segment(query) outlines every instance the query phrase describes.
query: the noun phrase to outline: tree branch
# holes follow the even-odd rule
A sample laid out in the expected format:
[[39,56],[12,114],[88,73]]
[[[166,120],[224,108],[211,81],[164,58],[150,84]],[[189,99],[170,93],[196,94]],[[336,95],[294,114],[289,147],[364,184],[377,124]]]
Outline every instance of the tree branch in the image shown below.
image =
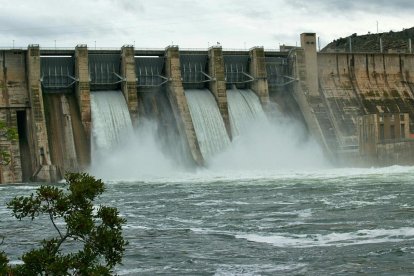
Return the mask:
[[53,216],[50,212],[49,215],[49,216],[55,229],[56,229],[59,234],[59,235],[61,238],[62,240],[63,236],[60,231],[60,230],[57,226],[54,221]]
[[55,251],[53,254],[54,255],[56,254],[62,244],[67,238],[71,236],[71,233],[70,235],[69,230],[61,239],[57,244]]
[[57,231],[61,239],[63,239],[63,236],[60,230],[57,226],[54,221],[53,215],[50,211],[50,203],[48,199],[47,201],[48,207],[48,211],[50,219],[54,227]]

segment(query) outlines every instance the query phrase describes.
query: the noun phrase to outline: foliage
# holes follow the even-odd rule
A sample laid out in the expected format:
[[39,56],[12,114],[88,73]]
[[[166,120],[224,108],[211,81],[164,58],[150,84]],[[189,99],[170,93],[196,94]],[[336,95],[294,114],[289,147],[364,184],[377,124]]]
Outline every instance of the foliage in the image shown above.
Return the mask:
[[[17,140],[18,136],[17,131],[15,128],[11,128],[6,125],[4,121],[0,121],[0,138],[5,139],[9,141],[13,141]],[[0,148],[0,165],[7,165],[9,164],[11,160],[11,156],[8,150]]]
[[[350,36],[352,39],[352,48],[354,52],[379,52],[381,49],[379,39],[382,38],[382,49],[386,53],[388,50],[404,52],[409,52],[409,44],[408,40],[410,39],[414,42],[414,27],[410,27],[412,28],[404,29],[401,31],[390,30],[389,32],[370,32],[369,31],[365,34],[359,35],[355,33]],[[323,48],[321,52],[332,51],[349,51],[349,42],[348,38],[339,38],[330,43]]]
[[[109,275],[114,266],[121,263],[124,251],[127,244],[122,235],[122,225],[126,223],[125,219],[121,218],[117,209],[105,206],[94,207],[93,202],[97,197],[104,192],[104,183],[85,173],[69,173],[65,176],[66,182],[66,191],[54,186],[41,186],[35,193],[27,197],[16,197],[7,204],[12,211],[14,216],[18,219],[29,218],[33,220],[42,215],[47,215],[57,233],[55,238],[42,240],[40,247],[23,254],[22,258],[23,264],[14,266],[10,266],[4,253],[0,255],[0,275]],[[73,250],[74,246],[78,251]]]

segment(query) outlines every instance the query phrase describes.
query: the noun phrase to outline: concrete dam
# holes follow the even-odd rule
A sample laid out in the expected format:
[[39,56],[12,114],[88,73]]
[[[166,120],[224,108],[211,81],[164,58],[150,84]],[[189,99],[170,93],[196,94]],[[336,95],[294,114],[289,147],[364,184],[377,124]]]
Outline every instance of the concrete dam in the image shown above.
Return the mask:
[[72,49],[44,49],[32,44],[26,49],[0,49],[1,72],[0,77],[0,120],[18,132],[18,139],[11,141],[2,136],[0,148],[10,155],[10,162],[0,165],[0,183],[14,183],[32,181],[55,181],[62,178],[66,171],[86,170],[102,152],[109,151],[146,118],[157,121],[159,135],[178,142],[173,148],[165,141],[167,150],[183,152],[192,163],[202,166],[213,156],[223,151],[243,129],[243,123],[254,117],[279,116],[273,111],[275,102],[282,115],[292,117],[303,123],[309,135],[315,138],[331,162],[341,165],[363,166],[414,165],[414,55],[410,53],[323,53],[316,51],[316,34],[303,33],[300,47],[285,47],[279,51],[265,51],[261,46],[247,50],[224,50],[218,45],[205,50],[182,50],[175,46],[169,46],[165,50],[139,49],[126,45],[119,49],[91,49],[84,45],[79,45]]

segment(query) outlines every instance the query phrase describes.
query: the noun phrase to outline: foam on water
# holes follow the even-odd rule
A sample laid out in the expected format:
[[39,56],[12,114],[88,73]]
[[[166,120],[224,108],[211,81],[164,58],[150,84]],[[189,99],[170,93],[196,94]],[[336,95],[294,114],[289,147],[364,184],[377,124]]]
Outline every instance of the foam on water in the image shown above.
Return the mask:
[[222,276],[243,275],[257,275],[259,271],[261,275],[263,273],[269,274],[282,273],[286,273],[294,271],[305,268],[307,264],[295,263],[290,262],[286,264],[261,264],[260,266],[256,265],[242,265],[244,264],[236,265],[220,265],[214,274],[216,276]]
[[[259,170],[220,172],[203,169],[192,172],[170,172],[154,181],[154,176],[147,175],[146,179],[152,184],[144,185],[137,181],[108,186],[96,206],[101,202],[118,208],[127,222],[122,232],[129,241],[122,266],[115,267],[115,273],[122,275],[148,274],[209,275],[323,275],[362,274],[368,270],[372,275],[407,275],[414,270],[413,257],[414,231],[412,205],[414,167],[393,166],[386,168],[353,169],[349,168],[340,169],[326,168],[305,171],[297,170]],[[14,261],[30,246],[36,246],[33,241],[40,238],[39,233],[53,233],[53,227],[46,229],[42,227],[42,221],[18,221],[4,211],[5,207],[0,209],[2,231],[5,235],[5,249]],[[24,186],[18,191],[19,186],[3,186],[2,191],[2,201],[15,195],[28,193]],[[143,173],[139,172],[132,179]],[[157,154],[151,151],[147,154]]]
[[[137,168],[133,171],[125,172],[125,175],[118,174],[110,169],[102,169],[102,174],[97,171],[93,172],[98,176],[107,180],[107,184],[113,184],[129,182],[137,182],[150,184],[163,183],[191,184],[196,183],[204,184],[220,182],[225,182],[231,185],[254,181],[257,184],[264,183],[275,180],[292,180],[296,179],[305,180],[325,180],[336,181],[340,183],[347,179],[365,178],[369,177],[381,180],[386,180],[393,177],[410,179],[414,180],[414,166],[395,166],[380,168],[339,168],[305,169],[254,169],[246,170],[218,168],[216,171],[214,168],[199,168],[195,170],[188,170],[184,168],[176,167],[172,164],[171,160],[164,156],[164,163],[154,157],[154,163],[147,163],[143,156],[141,162],[147,170]],[[114,157],[113,163],[115,168],[122,167],[117,158]],[[150,165],[155,163],[160,165],[157,167],[163,169],[158,171]],[[101,176],[106,174],[108,178]],[[359,184],[355,181],[355,185]]]
[[38,187],[37,186],[36,184],[31,185],[18,184],[14,185],[8,185],[4,187],[0,187],[0,191],[3,190],[8,190],[12,189],[19,190],[34,190]]
[[250,234],[239,234],[235,236],[236,238],[243,239],[254,242],[270,244],[277,247],[301,248],[318,247],[325,247],[334,246],[338,247],[354,245],[371,244],[386,243],[399,242],[409,240],[414,240],[414,228],[406,227],[391,229],[365,229],[354,232],[340,233],[330,233],[325,235],[321,234],[300,234],[292,235],[288,233],[284,233],[268,235]]

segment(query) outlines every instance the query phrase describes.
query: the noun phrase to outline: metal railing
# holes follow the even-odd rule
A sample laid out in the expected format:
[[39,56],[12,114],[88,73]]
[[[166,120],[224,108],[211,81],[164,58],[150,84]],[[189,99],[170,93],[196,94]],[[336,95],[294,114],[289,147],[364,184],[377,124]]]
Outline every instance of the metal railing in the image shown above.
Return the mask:
[[408,137],[402,138],[402,137],[400,138],[393,138],[379,139],[377,142],[377,144],[387,144],[391,143],[406,142],[414,142],[414,138],[410,138]]
[[[70,51],[74,51],[77,46],[81,45],[86,46],[89,50],[112,51],[119,51],[125,45],[118,47],[101,47],[89,46],[86,44],[79,44],[79,45],[69,46],[39,46],[40,50],[49,51],[57,50]],[[134,51],[165,51],[165,49],[172,45],[169,45],[165,47],[134,47]],[[27,50],[29,46],[0,46],[0,50]],[[250,52],[250,47],[249,49],[243,48],[222,48],[222,51],[227,52]],[[208,51],[210,47],[202,47],[200,48],[179,48],[180,51]],[[280,49],[272,48],[265,48],[264,51],[267,52],[280,52]],[[126,45],[129,46],[134,46],[132,45]],[[176,46],[175,44],[171,46]]]
[[[71,87],[79,80],[74,77],[69,75],[48,75],[46,76],[42,76],[40,80],[43,88],[48,89],[65,89]],[[48,80],[50,79],[54,80],[52,81]],[[66,79],[68,81],[62,81]],[[57,80],[62,80],[60,81],[55,81]]]
[[137,78],[137,86],[140,87],[159,87],[163,85],[169,81],[170,80],[166,77],[161,75],[156,74],[158,75],[138,75]]

